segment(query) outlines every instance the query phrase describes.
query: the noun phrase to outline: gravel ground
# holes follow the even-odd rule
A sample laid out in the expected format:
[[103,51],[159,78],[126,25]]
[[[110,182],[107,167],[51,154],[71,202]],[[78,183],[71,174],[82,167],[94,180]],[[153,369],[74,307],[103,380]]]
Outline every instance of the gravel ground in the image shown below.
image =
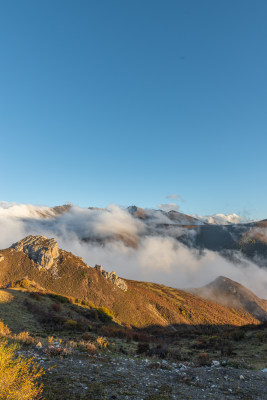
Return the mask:
[[267,372],[257,370],[237,369],[221,365],[215,361],[211,367],[197,367],[189,364],[170,363],[164,360],[160,361],[135,357],[131,358],[107,353],[90,356],[85,353],[77,352],[65,357],[46,358],[41,351],[23,350],[24,354],[31,355],[35,354],[37,359],[46,371],[44,398],[50,400],[73,400],[77,399],[112,400],[131,399],[138,400],[177,399],[181,400],[188,399],[218,399],[267,400]]

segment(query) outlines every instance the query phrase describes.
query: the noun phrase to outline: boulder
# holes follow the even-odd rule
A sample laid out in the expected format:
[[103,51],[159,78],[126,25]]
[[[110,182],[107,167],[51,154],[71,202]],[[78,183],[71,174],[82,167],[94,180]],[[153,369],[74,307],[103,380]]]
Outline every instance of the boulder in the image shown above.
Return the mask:
[[53,238],[49,239],[44,236],[37,235],[35,236],[31,235],[13,244],[11,247],[18,251],[21,251],[28,255],[28,257],[41,267],[47,270],[56,265],[57,258],[59,257],[59,251],[57,241]]
[[105,271],[101,265],[95,265],[96,270],[102,274],[102,276],[111,282],[119,288],[124,291],[127,291],[128,288],[126,283],[123,279],[118,277],[116,273],[114,271],[110,272]]

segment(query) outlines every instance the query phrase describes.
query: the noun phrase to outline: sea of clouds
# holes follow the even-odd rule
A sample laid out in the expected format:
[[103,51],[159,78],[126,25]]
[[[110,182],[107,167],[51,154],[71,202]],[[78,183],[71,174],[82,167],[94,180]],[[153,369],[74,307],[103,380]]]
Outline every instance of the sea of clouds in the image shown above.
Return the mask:
[[[59,247],[81,257],[91,266],[101,264],[105,270],[110,271],[115,270],[118,275],[124,278],[156,282],[178,288],[200,287],[210,282],[220,275],[224,275],[246,286],[253,291],[260,297],[267,298],[267,270],[253,263],[246,260],[238,253],[234,253],[234,259],[239,262],[233,262],[225,258],[216,252],[206,250],[201,252],[185,245],[178,241],[177,237],[185,235],[191,235],[193,241],[194,231],[189,231],[172,223],[167,216],[155,210],[149,210],[149,219],[138,219],[126,209],[112,204],[105,209],[91,209],[74,206],[70,207],[68,211],[60,214],[50,207],[0,202],[0,249],[7,248],[17,241],[29,235],[43,235],[57,239]],[[169,225],[169,229],[163,229],[165,224]]]

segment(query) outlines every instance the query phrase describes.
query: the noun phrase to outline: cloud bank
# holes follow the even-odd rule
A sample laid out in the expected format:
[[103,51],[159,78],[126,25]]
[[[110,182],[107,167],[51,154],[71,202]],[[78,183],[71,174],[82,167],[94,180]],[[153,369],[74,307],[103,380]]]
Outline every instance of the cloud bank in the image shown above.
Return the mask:
[[155,210],[148,210],[143,219],[137,218],[134,213],[115,205],[111,205],[105,209],[85,208],[74,206],[63,213],[56,213],[53,208],[2,202],[0,206],[0,248],[5,248],[17,241],[30,234],[38,234],[56,238],[60,247],[82,257],[90,265],[100,264],[108,271],[115,270],[117,274],[125,278],[156,282],[178,288],[197,287],[207,284],[221,274],[245,285],[261,297],[267,297],[267,270],[242,258],[237,251],[234,258],[239,262],[231,262],[215,252],[209,251],[200,252],[181,243],[176,239],[185,235],[194,239],[194,230],[186,230],[176,222],[169,220],[168,215]]
[[192,215],[196,218],[204,222],[211,224],[221,225],[236,224],[248,222],[249,221],[245,218],[240,216],[234,213],[232,214],[224,214],[218,213],[220,214],[206,215],[208,216]]

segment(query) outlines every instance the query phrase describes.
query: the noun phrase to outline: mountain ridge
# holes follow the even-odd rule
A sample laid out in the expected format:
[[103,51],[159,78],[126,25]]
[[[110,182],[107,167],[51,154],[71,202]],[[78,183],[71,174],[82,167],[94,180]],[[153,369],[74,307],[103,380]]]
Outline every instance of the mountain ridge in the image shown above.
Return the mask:
[[[192,325],[203,324],[232,325],[257,324],[261,321],[245,310],[234,311],[229,308],[207,300],[185,291],[154,283],[123,279],[127,286],[127,290],[123,291],[110,280],[106,278],[98,268],[88,266],[81,258],[59,248],[56,259],[57,271],[45,268],[36,262],[34,251],[29,252],[20,244],[19,248],[15,243],[11,248],[1,250],[2,261],[0,263],[0,284],[4,287],[18,281],[26,276],[46,289],[65,296],[87,299],[94,302],[98,306],[108,307],[121,322],[139,327],[151,325],[162,325],[185,324]],[[31,236],[39,251],[38,237]],[[25,238],[26,243],[30,238]],[[44,239],[39,237],[39,241]],[[50,242],[54,245],[54,241]]]

